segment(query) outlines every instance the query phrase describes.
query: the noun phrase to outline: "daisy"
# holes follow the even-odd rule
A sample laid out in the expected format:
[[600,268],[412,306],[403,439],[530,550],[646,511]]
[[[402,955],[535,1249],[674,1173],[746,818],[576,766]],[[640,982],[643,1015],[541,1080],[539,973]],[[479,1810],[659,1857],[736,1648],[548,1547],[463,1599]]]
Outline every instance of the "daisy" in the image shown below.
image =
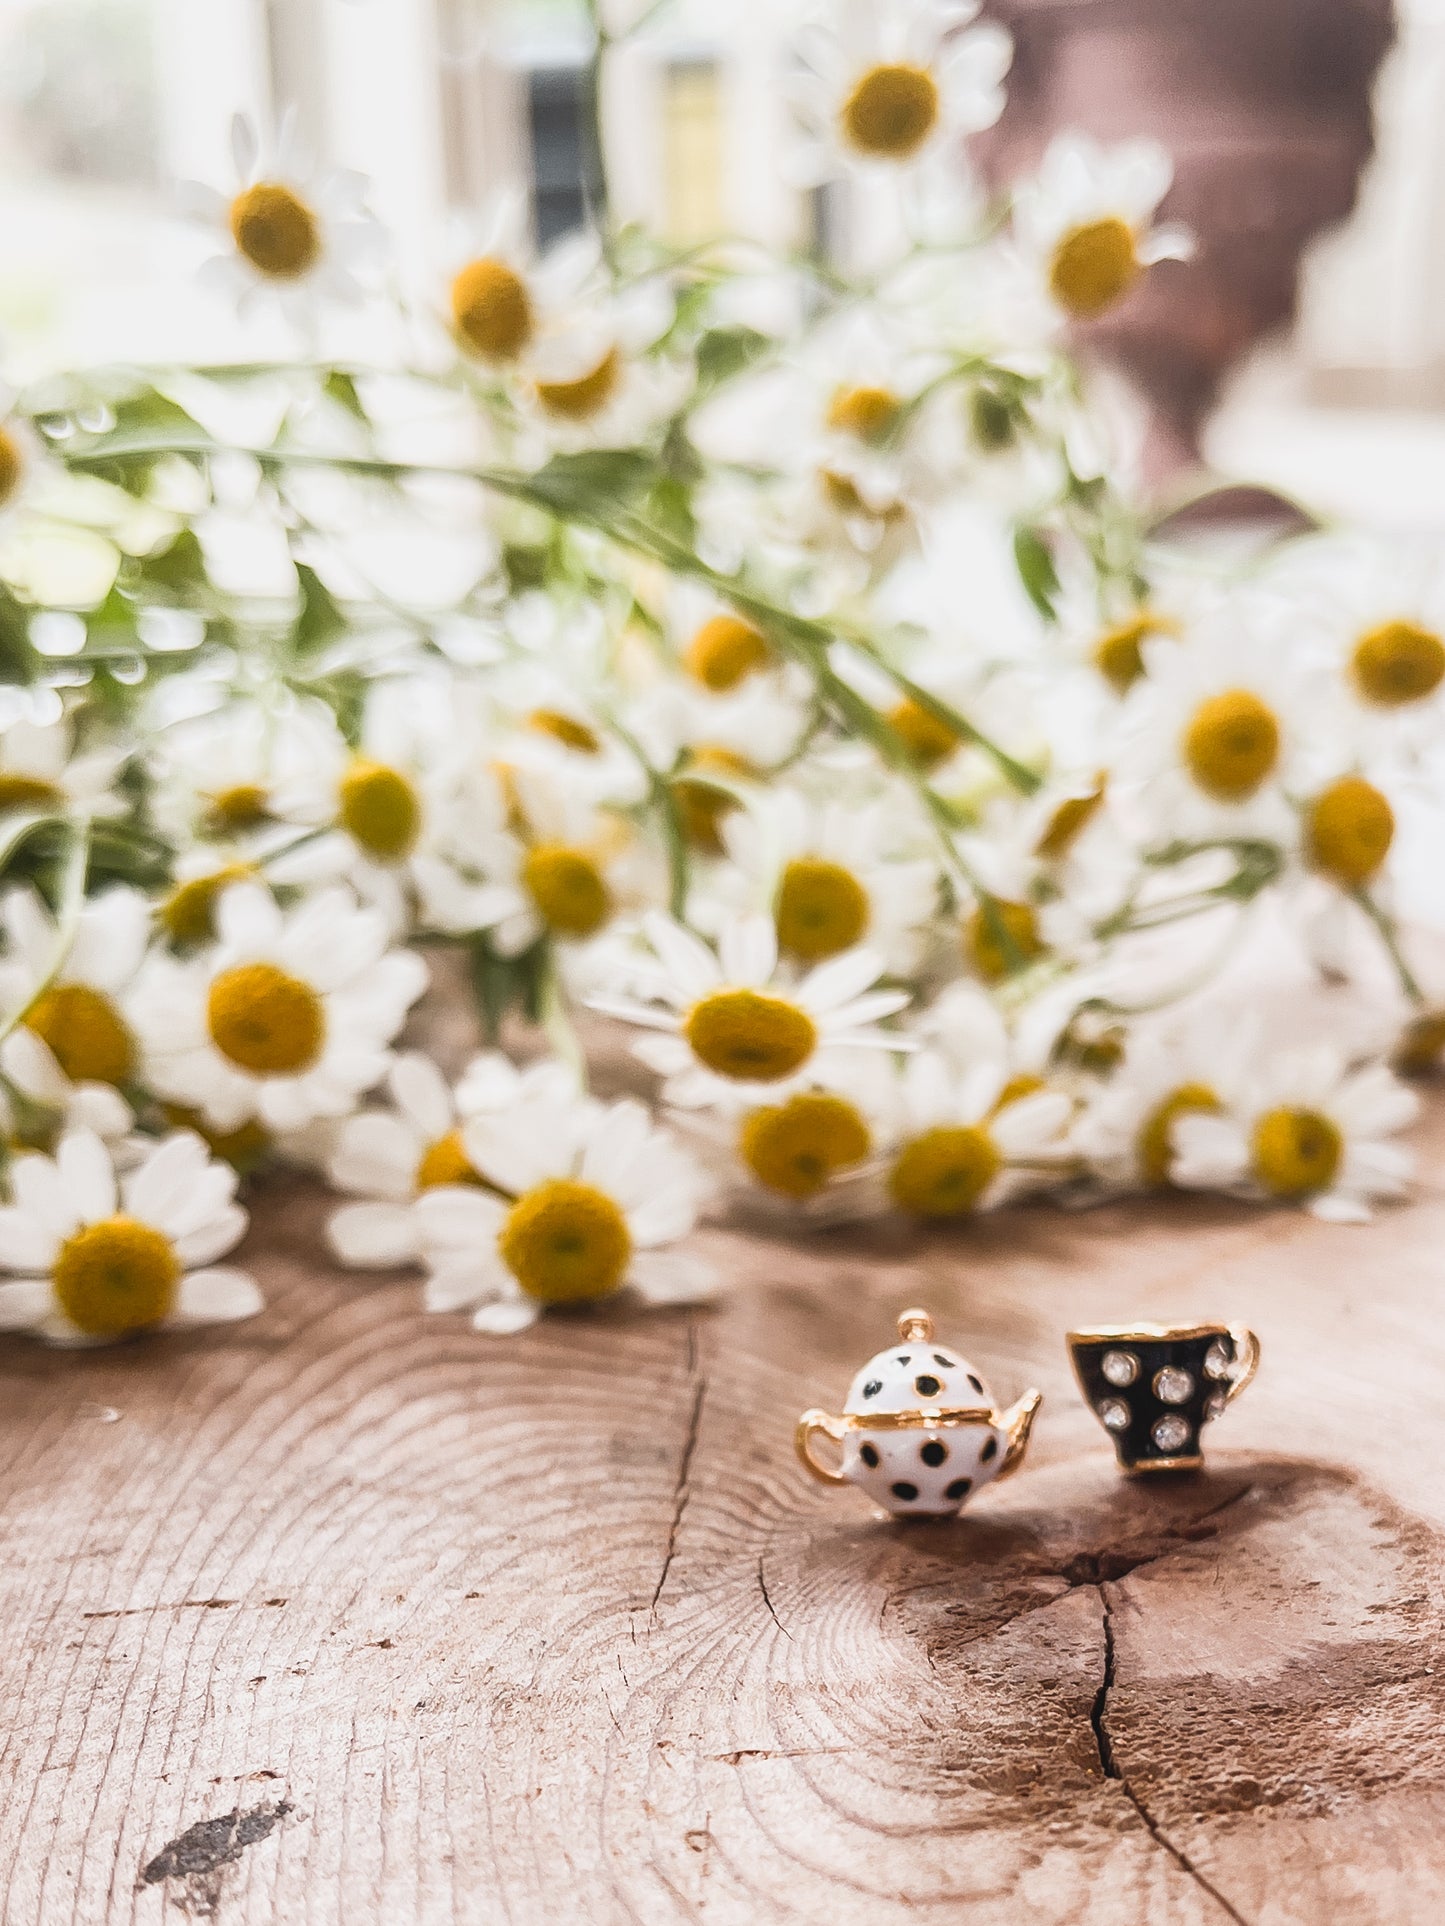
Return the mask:
[[14,407],[14,396],[0,386],[0,527],[4,524],[23,503],[44,463],[43,447],[28,418]]
[[799,981],[780,972],[776,931],[771,918],[755,915],[731,919],[721,930],[716,952],[668,916],[652,912],[642,922],[656,962],[633,965],[638,980],[648,984],[648,1002],[598,995],[589,1000],[598,1011],[664,1034],[639,1040],[634,1049],[641,1059],[668,1079],[664,1093],[668,1101],[689,1108],[720,1100],[786,1095],[810,1078],[826,1081],[836,1053],[858,1048],[906,1051],[913,1046],[906,1035],[882,1031],[877,1024],[908,1004],[908,992],[871,989],[884,969],[883,957],[866,948],[849,949],[814,968]]
[[1002,81],[1010,63],[1012,44],[1006,31],[987,23],[959,32],[978,12],[976,0],[879,0],[871,6],[833,9],[811,22],[798,39],[803,68],[792,91],[800,128],[798,173],[816,185],[844,168],[871,170],[913,166],[935,155],[950,155],[961,137],[993,125],[1003,107]]
[[474,1328],[498,1335],[524,1329],[547,1307],[597,1302],[630,1285],[652,1303],[673,1304],[709,1295],[716,1281],[710,1267],[673,1248],[693,1230],[706,1184],[698,1167],[635,1101],[604,1106],[553,1090],[470,1120],[461,1129],[466,1154],[486,1189],[450,1187],[427,1191],[415,1207],[428,1274],[424,1300],[429,1311],[473,1308]]
[[1326,1047],[1277,1055],[1251,1067],[1218,1115],[1197,1110],[1179,1116],[1173,1126],[1173,1182],[1185,1187],[1223,1190],[1247,1197],[1297,1202],[1322,1219],[1339,1223],[1368,1222],[1373,1202],[1402,1196],[1415,1166],[1413,1152],[1389,1140],[1415,1118],[1420,1102],[1379,1063],[1353,1070],[1339,1051]]
[[924,844],[912,795],[894,787],[857,807],[843,802],[812,802],[795,788],[775,787],[748,809],[728,816],[721,837],[750,907],[767,908],[773,916],[780,952],[798,963],[814,965],[868,940],[894,975],[917,967],[925,928],[937,908],[938,870],[934,859],[914,853]]
[[347,881],[363,901],[380,908],[393,935],[400,936],[415,919],[434,929],[464,933],[489,926],[505,914],[510,899],[467,870],[456,858],[469,841],[450,687],[439,679],[381,679],[372,685],[355,750],[338,740],[278,795],[278,806],[290,820],[310,823],[320,834],[267,862],[268,877],[277,884]]
[[1128,1039],[1123,1057],[1104,1084],[1095,1087],[1073,1129],[1073,1142],[1098,1178],[1112,1189],[1160,1188],[1174,1181],[1176,1127],[1188,1116],[1219,1116],[1226,1108],[1221,1092],[1234,1088],[1253,1042],[1225,1011],[1200,1012],[1189,1022],[1140,1030]]
[[318,299],[356,301],[363,292],[353,270],[376,248],[381,231],[365,207],[367,187],[362,177],[346,170],[320,175],[309,166],[296,139],[293,117],[286,115],[273,147],[264,151],[252,124],[240,114],[232,122],[231,146],[237,181],[227,196],[193,182],[185,191],[191,212],[222,232],[227,246],[201,270],[204,281],[230,296],[243,317],[262,300],[272,299],[295,326],[308,324]]
[[1274,583],[1304,615],[1315,652],[1328,673],[1335,717],[1344,743],[1371,757],[1423,750],[1437,741],[1445,709],[1445,574],[1433,547],[1397,541],[1389,545],[1319,540],[1308,543],[1275,572]]
[[344,1116],[385,1073],[391,1060],[388,1046],[427,981],[426,965],[413,951],[389,950],[385,919],[342,888],[325,889],[284,913],[266,889],[246,881],[224,891],[216,905],[217,943],[191,960],[152,956],[135,999],[135,1019],[146,1046],[146,1078],[161,1096],[197,1109],[209,1124],[227,1132],[254,1118],[271,1131],[295,1130],[317,1118]]
[[[238,697],[206,712],[174,723],[159,733],[152,761],[151,809],[157,825],[177,842],[219,843],[239,852],[283,842],[288,810],[305,791],[306,780],[317,768],[330,768],[345,758],[345,745],[332,714],[322,702],[277,703]],[[291,819],[293,830],[310,827],[303,816]]]
[[494,364],[514,363],[533,341],[538,323],[536,296],[529,285],[531,258],[528,210],[523,196],[513,189],[492,195],[476,224],[454,238],[446,298],[446,323],[461,352]]
[[602,934],[624,908],[663,900],[665,882],[657,851],[643,844],[620,814],[595,807],[585,791],[573,791],[538,768],[507,770],[505,788],[511,803],[511,828],[473,837],[470,845],[488,880],[488,922],[496,948],[504,956],[518,955],[546,936],[568,946],[581,945]]
[[113,790],[116,775],[127,759],[126,748],[112,744],[77,750],[74,725],[67,717],[39,723],[22,715],[0,727],[0,824],[8,835],[16,829],[16,817],[50,815],[69,812],[96,818],[125,814],[126,801]]
[[1172,165],[1165,151],[1152,141],[1128,141],[1106,149],[1083,135],[1057,137],[1045,154],[1034,182],[1018,190],[1014,228],[1052,303],[1066,319],[1088,321],[1103,314],[1132,289],[1146,267],[1164,259],[1188,260],[1193,252],[1192,236],[1178,225],[1153,226],[1153,217],[1172,180]]
[[0,1329],[29,1330],[54,1343],[74,1345],[106,1343],[145,1329],[235,1320],[253,1315],[263,1307],[260,1292],[248,1273],[214,1264],[241,1240],[248,1216],[234,1201],[236,1171],[212,1161],[201,1138],[183,1131],[163,1139],[129,1172],[118,1176],[110,1151],[97,1135],[84,1128],[66,1132],[52,1158],[34,1153],[17,1157],[10,1166],[11,1204],[0,1209],[0,1266],[15,1275],[0,1287]]
[[432,1188],[482,1182],[469,1160],[461,1130],[468,1117],[484,1111],[498,1111],[554,1093],[576,1097],[576,1075],[564,1065],[548,1061],[521,1072],[497,1051],[475,1058],[454,1091],[432,1059],[417,1051],[397,1055],[384,1082],[391,1107],[367,1109],[343,1121],[326,1165],[332,1186],[368,1200],[341,1207],[330,1219],[327,1233],[333,1250],[343,1263],[354,1267],[385,1268],[414,1260],[418,1253],[418,1227],[412,1204]]
[[94,1081],[73,1082],[60,1066],[54,1054],[35,1032],[22,1024],[9,1033],[0,1048],[0,1128],[11,1145],[49,1149],[60,1135],[72,1128],[88,1128],[108,1143],[118,1158],[130,1162],[134,1116],[129,1103],[113,1085]]
[[1140,831],[1157,843],[1170,837],[1286,836],[1291,825],[1282,792],[1301,776],[1317,727],[1318,701],[1310,682],[1272,643],[1275,638],[1238,605],[1228,620],[1221,616],[1201,626],[1190,641],[1145,643],[1146,676],[1132,690],[1120,721],[1121,739],[1116,765],[1120,797],[1132,803]]
[[68,947],[54,918],[31,889],[9,891],[0,907],[8,954],[0,965],[0,1009],[23,1010],[22,1022],[44,1045],[69,1084],[126,1087],[139,1075],[141,1054],[135,1032],[133,1006],[149,933],[150,903],[141,891],[117,886],[90,900],[82,906]]
[[1015,1096],[999,1065],[983,1063],[959,1074],[939,1052],[922,1051],[901,1069],[897,1132],[883,1180],[892,1205],[906,1214],[926,1218],[950,1218],[996,1207],[1046,1177],[1068,1173],[1069,1152],[1064,1133],[1072,1108],[1063,1092],[1028,1087]]

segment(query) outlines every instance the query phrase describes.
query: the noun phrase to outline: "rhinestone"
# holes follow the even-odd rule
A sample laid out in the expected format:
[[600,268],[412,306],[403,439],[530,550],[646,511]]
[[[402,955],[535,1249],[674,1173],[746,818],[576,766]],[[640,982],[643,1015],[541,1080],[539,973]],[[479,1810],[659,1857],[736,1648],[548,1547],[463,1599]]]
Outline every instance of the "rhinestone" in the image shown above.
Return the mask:
[[1131,1413],[1128,1405],[1121,1399],[1107,1399],[1099,1407],[1098,1414],[1103,1425],[1110,1431],[1122,1431],[1128,1428],[1131,1421]]
[[1191,1435],[1190,1426],[1182,1416],[1171,1412],[1159,1418],[1152,1428],[1152,1437],[1157,1449],[1167,1453],[1175,1453],[1190,1442]]
[[1217,1342],[1212,1344],[1204,1360],[1203,1368],[1206,1376],[1216,1381],[1230,1377],[1232,1367],[1232,1353],[1221,1343]]
[[1217,1418],[1225,1408],[1227,1403],[1226,1393],[1220,1389],[1214,1389],[1208,1395],[1205,1405],[1205,1418],[1210,1419]]
[[1178,1405],[1187,1402],[1195,1388],[1194,1376],[1185,1368],[1174,1366],[1165,1366],[1156,1373],[1153,1380],[1153,1390],[1160,1401],[1167,1404]]
[[1130,1351],[1110,1350],[1104,1354],[1101,1365],[1102,1374],[1109,1384],[1122,1388],[1132,1384],[1138,1376],[1139,1361]]

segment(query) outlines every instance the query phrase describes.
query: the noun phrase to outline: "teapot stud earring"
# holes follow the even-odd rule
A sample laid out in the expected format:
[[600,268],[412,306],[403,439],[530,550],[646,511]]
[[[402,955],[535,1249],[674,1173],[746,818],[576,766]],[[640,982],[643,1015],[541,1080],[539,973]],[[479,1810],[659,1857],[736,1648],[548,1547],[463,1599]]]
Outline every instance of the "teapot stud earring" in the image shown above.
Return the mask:
[[[897,1318],[899,1344],[874,1356],[853,1378],[841,1416],[815,1409],[801,1415],[794,1435],[798,1455],[811,1476],[828,1485],[854,1483],[896,1516],[952,1516],[980,1487],[1010,1474],[1023,1459],[1043,1393],[1032,1389],[1007,1411],[999,1412],[983,1379],[961,1354],[935,1340],[933,1321],[923,1310],[909,1309]],[[820,1432],[842,1448],[836,1465],[814,1456],[814,1441]]]

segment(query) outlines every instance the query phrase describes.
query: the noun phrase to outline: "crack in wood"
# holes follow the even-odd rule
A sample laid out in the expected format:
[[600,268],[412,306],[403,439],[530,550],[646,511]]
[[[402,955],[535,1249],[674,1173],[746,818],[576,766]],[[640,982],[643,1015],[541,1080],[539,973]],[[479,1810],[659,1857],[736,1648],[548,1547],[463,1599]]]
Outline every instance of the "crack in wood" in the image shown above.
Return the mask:
[[792,1635],[780,1619],[769,1594],[764,1573],[764,1557],[760,1553],[758,1563],[757,1572],[759,1588],[766,1608],[781,1633],[791,1641]]
[[[650,1617],[655,1618],[659,1601],[666,1583],[675,1554],[681,1523],[691,1495],[690,1476],[693,1458],[697,1445],[708,1380],[705,1374],[697,1377],[687,1431],[683,1442],[674,1494],[673,1510],[662,1567],[649,1606]],[[695,1368],[697,1355],[693,1319],[688,1319],[689,1365]]]
[[1108,1725],[1109,1700],[1116,1680],[1116,1653],[1109,1582],[1103,1579],[1096,1585],[1101,1604],[1104,1649],[1102,1679],[1090,1710],[1090,1722],[1101,1768],[1106,1779],[1116,1783],[1139,1817],[1152,1839],[1236,1926],[1251,1925],[1175,1841],[1163,1831],[1121,1765]]

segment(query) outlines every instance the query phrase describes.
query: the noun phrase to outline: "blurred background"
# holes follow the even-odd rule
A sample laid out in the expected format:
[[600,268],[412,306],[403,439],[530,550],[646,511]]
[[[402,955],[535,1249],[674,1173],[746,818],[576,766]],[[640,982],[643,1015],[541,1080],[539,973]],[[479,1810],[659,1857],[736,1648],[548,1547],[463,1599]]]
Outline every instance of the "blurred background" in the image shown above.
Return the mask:
[[[1152,277],[1088,347],[1148,397],[1154,474],[1180,473],[1202,457],[1223,474],[1265,481],[1331,512],[1390,529],[1445,524],[1445,0],[1009,0],[988,0],[1017,41],[1008,110],[975,156],[986,176],[1005,179],[1033,162],[1053,132],[1072,125],[1106,138],[1150,133],[1175,154],[1176,184],[1167,211],[1197,229],[1197,261]],[[193,277],[210,244],[181,214],[179,182],[230,183],[229,122],[240,111],[266,130],[287,106],[321,166],[359,169],[372,179],[374,207],[397,235],[401,273],[438,272],[459,222],[482,220],[499,189],[522,194],[543,243],[577,225],[592,193],[585,133],[586,23],[570,0],[0,0],[0,335],[14,368],[245,353],[249,337]],[[867,243],[866,197],[789,186],[786,17],[776,0],[732,0],[723,8],[674,0],[613,62],[609,169],[616,208],[682,243],[726,229],[845,256]]]

